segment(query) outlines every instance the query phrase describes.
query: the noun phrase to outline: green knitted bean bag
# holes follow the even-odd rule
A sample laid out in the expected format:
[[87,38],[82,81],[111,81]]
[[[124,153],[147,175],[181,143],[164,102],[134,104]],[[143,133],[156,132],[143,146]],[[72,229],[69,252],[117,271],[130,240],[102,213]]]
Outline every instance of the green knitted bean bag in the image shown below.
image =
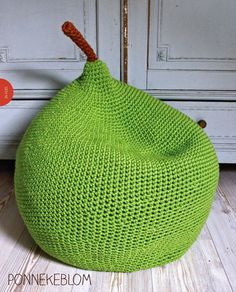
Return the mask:
[[45,252],[66,263],[84,269],[106,271],[129,272],[163,265],[179,258],[185,253],[197,238],[208,216],[217,185],[219,173],[218,161],[210,140],[198,124],[182,113],[163,102],[133,87],[114,79],[103,62],[97,59],[91,48],[72,24],[66,21],[62,30],[76,42],[88,57],[82,75],[60,90],[36,116],[26,131],[17,150],[15,176],[16,199],[20,213],[32,237]]

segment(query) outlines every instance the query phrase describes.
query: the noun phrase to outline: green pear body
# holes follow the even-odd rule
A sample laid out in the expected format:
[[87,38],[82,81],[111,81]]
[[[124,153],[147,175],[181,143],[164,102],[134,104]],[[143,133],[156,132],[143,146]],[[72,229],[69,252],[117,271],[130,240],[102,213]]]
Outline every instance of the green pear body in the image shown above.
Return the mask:
[[163,102],[137,89],[112,78],[105,64],[101,60],[87,62],[82,75],[57,93],[35,117],[27,129],[17,151],[15,177],[16,200],[23,219],[30,233],[38,245],[47,253],[64,262],[83,269],[105,271],[129,272],[163,265],[179,258],[185,253],[196,239],[207,218],[218,182],[219,170],[216,154],[210,140],[201,128],[187,116]]

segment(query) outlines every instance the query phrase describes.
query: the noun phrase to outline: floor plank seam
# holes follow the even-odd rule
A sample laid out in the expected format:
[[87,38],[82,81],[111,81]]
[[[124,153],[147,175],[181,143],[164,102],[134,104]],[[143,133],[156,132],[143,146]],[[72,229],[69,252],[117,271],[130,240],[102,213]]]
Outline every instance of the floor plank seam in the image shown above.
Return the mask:
[[223,268],[225,275],[228,281],[230,288],[231,286],[231,291],[234,292],[234,290],[231,282],[226,271],[225,267],[223,263],[220,255],[218,251],[214,241],[209,227],[207,223],[206,222],[206,227],[207,229],[213,244],[214,248],[219,259]]

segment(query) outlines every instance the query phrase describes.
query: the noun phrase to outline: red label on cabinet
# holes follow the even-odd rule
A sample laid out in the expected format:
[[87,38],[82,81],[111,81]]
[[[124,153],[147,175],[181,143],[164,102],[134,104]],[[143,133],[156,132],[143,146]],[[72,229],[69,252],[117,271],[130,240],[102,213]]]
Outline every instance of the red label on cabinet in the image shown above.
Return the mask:
[[12,100],[14,91],[12,86],[10,82],[4,79],[0,79],[0,106],[3,106],[7,104]]

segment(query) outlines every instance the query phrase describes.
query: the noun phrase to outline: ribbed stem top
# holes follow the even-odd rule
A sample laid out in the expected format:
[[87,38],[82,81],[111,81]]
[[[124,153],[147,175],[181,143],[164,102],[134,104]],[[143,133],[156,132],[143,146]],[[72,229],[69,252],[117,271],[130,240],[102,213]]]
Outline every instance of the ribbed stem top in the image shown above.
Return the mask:
[[94,84],[99,85],[99,87],[108,87],[108,86],[112,80],[113,82],[113,77],[111,76],[108,68],[104,62],[100,60],[97,60],[92,62],[88,61],[85,64],[82,75],[80,76],[80,80],[83,80],[83,82],[91,82]]

